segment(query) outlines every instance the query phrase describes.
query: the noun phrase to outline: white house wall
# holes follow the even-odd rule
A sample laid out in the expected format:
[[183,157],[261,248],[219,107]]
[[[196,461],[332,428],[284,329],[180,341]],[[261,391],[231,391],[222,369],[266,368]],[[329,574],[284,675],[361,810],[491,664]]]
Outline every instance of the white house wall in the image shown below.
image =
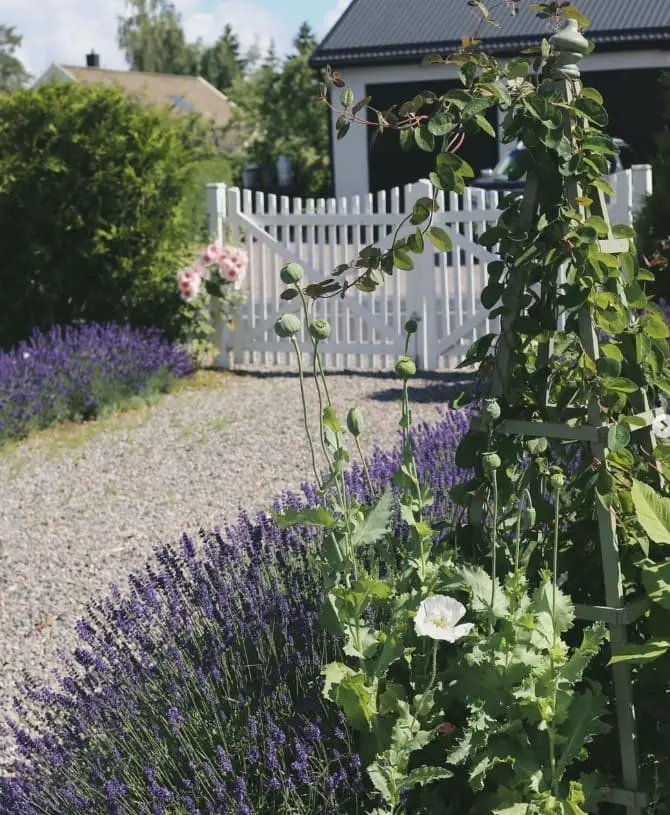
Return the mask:
[[[335,123],[340,114],[337,110],[339,102],[339,93],[334,88],[333,99],[336,109],[332,112],[333,138],[333,172],[336,197],[367,194],[369,189],[368,137],[365,125],[353,125],[345,137],[337,141]],[[364,97],[367,85],[404,83],[455,79],[459,69],[453,65],[398,64],[394,65],[362,66],[330,66],[335,70],[340,70],[342,77],[353,92],[357,100]],[[582,60],[581,67],[583,72],[594,71],[648,69],[670,69],[670,51],[648,50],[611,53],[595,53]],[[499,152],[501,156],[511,148],[499,142]]]

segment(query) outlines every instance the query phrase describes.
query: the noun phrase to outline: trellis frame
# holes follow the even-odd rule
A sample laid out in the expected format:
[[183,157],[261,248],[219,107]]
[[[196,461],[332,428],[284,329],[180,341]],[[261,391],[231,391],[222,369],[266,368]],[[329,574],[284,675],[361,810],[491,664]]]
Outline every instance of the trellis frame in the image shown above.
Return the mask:
[[[605,606],[578,605],[574,608],[579,619],[604,622],[609,628],[612,653],[617,654],[627,644],[627,627],[644,613],[650,605],[644,596],[627,604],[625,598],[614,511],[597,502],[597,516],[605,594]],[[616,663],[612,667],[623,786],[602,791],[606,802],[625,807],[627,815],[642,815],[648,803],[647,797],[639,788],[639,757],[631,669],[627,663]],[[594,458],[605,462],[610,424],[603,424],[597,398],[592,394],[587,404],[573,413],[573,418],[581,413],[587,422],[578,426],[556,423],[508,419],[495,426],[494,433],[587,442]],[[547,64],[548,75],[553,81],[553,90],[559,92],[569,103],[581,93],[582,84],[578,61],[588,52],[589,44],[579,31],[576,21],[567,19],[566,26],[548,40],[554,51]],[[521,312],[520,299],[525,287],[523,275],[512,276],[509,289],[509,312],[501,318],[501,328],[492,375],[491,395],[500,397],[506,392],[511,374],[511,361],[515,338],[512,325]],[[641,391],[636,395],[639,425],[631,428],[647,449],[654,450],[655,438],[651,426],[654,419],[665,412],[662,408],[650,409],[646,394]],[[607,224],[608,236],[598,244],[602,253],[617,254],[629,251],[629,241],[614,238],[603,191],[599,190],[590,208],[590,213],[600,216]],[[586,351],[595,362],[600,356],[599,341],[588,307],[583,305],[578,317],[579,335]],[[539,202],[539,178],[529,171],[521,212],[522,223],[531,224],[537,213]],[[574,179],[568,179],[565,186],[568,199],[584,214],[580,187]],[[552,349],[551,340],[539,348],[540,365],[548,363]],[[545,389],[544,404],[550,408],[549,395]],[[572,137],[572,126],[565,135]]]

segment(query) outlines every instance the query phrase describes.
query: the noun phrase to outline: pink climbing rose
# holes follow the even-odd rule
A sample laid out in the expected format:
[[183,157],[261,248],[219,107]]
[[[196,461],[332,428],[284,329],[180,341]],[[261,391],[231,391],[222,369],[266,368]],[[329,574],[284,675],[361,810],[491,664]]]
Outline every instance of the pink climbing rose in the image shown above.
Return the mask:
[[222,249],[218,262],[220,275],[225,280],[234,284],[234,289],[239,289],[247,271],[248,263],[248,254],[242,249],[228,245]]
[[205,266],[218,263],[221,257],[223,248],[216,242],[207,246],[201,257],[201,263]]
[[181,297],[187,301],[194,299],[199,294],[201,279],[201,268],[197,267],[189,267],[179,270],[177,277],[178,285]]

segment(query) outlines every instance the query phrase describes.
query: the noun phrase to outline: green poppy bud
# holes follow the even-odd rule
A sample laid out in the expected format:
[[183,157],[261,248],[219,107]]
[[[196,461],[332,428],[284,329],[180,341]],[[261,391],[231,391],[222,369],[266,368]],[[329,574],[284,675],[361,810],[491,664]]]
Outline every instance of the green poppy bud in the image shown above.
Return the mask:
[[409,357],[403,356],[399,358],[394,370],[401,379],[406,380],[410,378],[416,374],[416,366],[414,361]]
[[354,438],[358,438],[363,433],[364,425],[362,412],[359,407],[355,406],[349,410],[347,417],[347,428]]
[[304,277],[304,271],[301,265],[295,262],[289,262],[282,267],[280,271],[280,277],[283,282],[288,285],[297,283]]
[[536,516],[537,514],[535,508],[532,506],[528,506],[523,509],[521,513],[521,517],[522,525],[526,528],[530,528],[534,527],[536,520]]
[[331,333],[331,327],[327,320],[323,319],[315,319],[309,326],[309,332],[312,338],[318,342],[324,340],[328,339]]
[[486,418],[490,421],[495,421],[500,418],[501,413],[501,409],[498,403],[495,399],[484,399],[484,414]]
[[274,327],[275,333],[282,338],[291,338],[300,332],[301,326],[301,321],[295,314],[285,314],[275,321]]
[[501,460],[498,454],[494,452],[485,452],[482,458],[484,470],[487,474],[491,473],[500,468],[501,464]]
[[418,328],[418,320],[414,317],[410,317],[405,324],[405,330],[408,334],[412,334],[416,332]]

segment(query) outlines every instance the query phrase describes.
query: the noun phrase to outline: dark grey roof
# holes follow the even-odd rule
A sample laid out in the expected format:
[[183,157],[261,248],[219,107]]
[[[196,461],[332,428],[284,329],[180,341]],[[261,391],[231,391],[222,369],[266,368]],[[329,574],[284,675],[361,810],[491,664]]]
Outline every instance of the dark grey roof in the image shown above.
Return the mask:
[[[482,16],[464,0],[352,0],[351,4],[314,53],[311,61],[315,65],[351,63],[392,62],[418,60],[427,54],[452,50],[460,44],[462,36],[473,36]],[[591,22],[587,35],[597,46],[615,48],[670,47],[670,0],[576,0],[575,4]],[[503,4],[494,15],[502,25],[501,29],[488,24],[480,28],[478,35],[487,51],[497,53],[512,53],[536,44],[551,31],[546,21],[538,20],[534,11],[527,9],[527,0],[521,0],[518,14],[512,17]]]

